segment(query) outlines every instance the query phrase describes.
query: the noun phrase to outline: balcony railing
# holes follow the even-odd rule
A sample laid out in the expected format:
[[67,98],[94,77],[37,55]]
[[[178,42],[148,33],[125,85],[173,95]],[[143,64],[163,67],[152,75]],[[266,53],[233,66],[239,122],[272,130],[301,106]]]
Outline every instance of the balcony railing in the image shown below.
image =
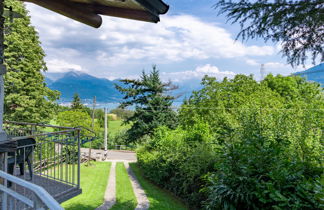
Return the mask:
[[[60,203],[65,201],[81,193],[80,182],[80,152],[81,144],[93,140],[95,136],[92,131],[82,128],[76,128],[38,124],[11,122],[5,122],[4,129],[7,133],[11,141],[16,141],[17,145],[16,152],[6,153],[6,164],[4,164],[7,172],[19,178],[44,188],[54,199]],[[13,191],[28,198],[33,194],[28,192],[21,185],[8,181],[8,187]],[[10,200],[9,195],[7,203],[14,203],[16,206],[19,202],[19,199]]]
[[[52,196],[46,191],[42,188],[34,184],[21,179],[4,172],[0,170],[0,177],[3,181],[0,185],[0,206],[2,210],[6,210],[7,209],[11,210],[18,209],[16,210],[25,209],[38,209],[63,210],[63,209],[56,200],[54,200]],[[7,186],[8,182],[15,183],[15,185],[19,185],[22,190],[23,188],[26,193],[28,190],[28,197],[18,193]]]

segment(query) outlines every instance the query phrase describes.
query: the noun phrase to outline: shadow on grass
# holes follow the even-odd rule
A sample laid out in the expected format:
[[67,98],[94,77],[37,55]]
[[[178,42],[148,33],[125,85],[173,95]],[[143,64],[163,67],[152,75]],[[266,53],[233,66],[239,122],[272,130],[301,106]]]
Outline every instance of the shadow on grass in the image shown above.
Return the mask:
[[136,203],[133,202],[129,200],[127,201],[118,202],[110,209],[113,210],[134,210],[136,207]]
[[135,174],[140,184],[144,189],[149,200],[150,204],[150,209],[159,210],[186,210],[190,209],[183,201],[170,192],[158,186],[144,176],[144,174],[142,170],[138,165],[137,163],[130,163],[130,166]]

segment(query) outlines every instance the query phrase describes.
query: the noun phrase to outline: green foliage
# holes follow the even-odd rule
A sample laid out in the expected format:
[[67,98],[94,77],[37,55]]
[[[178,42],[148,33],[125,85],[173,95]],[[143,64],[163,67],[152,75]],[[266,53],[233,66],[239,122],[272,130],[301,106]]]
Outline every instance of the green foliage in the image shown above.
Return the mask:
[[127,140],[128,136],[127,134],[127,130],[121,130],[116,133],[111,135],[109,135],[109,147],[114,149],[115,147],[115,145],[128,145],[129,147]]
[[96,120],[98,125],[102,128],[104,128],[104,122],[105,114],[103,109],[95,109],[94,116]]
[[141,78],[137,80],[121,80],[124,84],[124,86],[116,85],[116,88],[125,95],[124,97],[125,101],[121,103],[120,108],[126,108],[124,107],[135,105],[135,110],[134,115],[126,119],[126,123],[131,123],[132,127],[127,131],[128,135],[128,141],[133,142],[140,141],[143,137],[147,135],[149,136],[153,134],[155,129],[160,126],[166,126],[170,128],[176,128],[176,114],[171,107],[174,97],[165,94],[166,92],[172,90],[174,87],[169,83],[163,83],[160,79],[159,72],[154,65],[152,70],[149,75],[143,72]]
[[241,32],[237,35],[245,40],[249,38],[262,38],[266,40],[270,40],[276,42],[281,42],[283,55],[287,57],[287,61],[292,65],[304,64],[310,54],[314,63],[317,58],[324,62],[324,32],[322,28],[324,24],[323,5],[323,0],[279,0],[273,1],[267,0],[255,1],[241,0],[237,1],[225,0],[221,0],[214,6],[219,9],[220,14],[226,14],[228,19],[232,23],[239,23],[241,27]]
[[198,192],[205,183],[203,175],[212,170],[216,157],[213,151],[216,147],[209,141],[213,138],[205,123],[200,122],[193,128],[187,131],[180,129],[180,128],[172,131],[164,127],[157,129],[155,137],[150,140],[141,148],[137,150],[138,163],[144,171],[144,175],[154,182],[188,201],[191,206],[199,206],[200,201],[206,198],[206,194]]
[[207,176],[209,181],[208,187],[204,189],[208,194],[208,199],[205,203],[206,209],[287,209],[320,209],[318,201],[315,193],[318,181],[322,171],[318,166],[295,159],[291,160],[289,153],[285,153],[285,143],[280,139],[276,139],[274,143],[271,139],[265,139],[260,136],[256,136],[248,139],[241,137],[239,141],[224,147],[220,153],[220,158],[215,167],[217,170]]
[[73,97],[73,100],[71,105],[71,109],[76,110],[85,108],[84,107],[84,106],[81,102],[81,100],[78,93],[75,93]]
[[46,70],[46,66],[44,60],[45,55],[40,45],[40,42],[37,33],[30,23],[30,18],[27,14],[22,2],[11,0],[6,0],[5,2],[6,6],[12,6],[14,11],[23,15],[25,17],[14,19],[14,23],[11,23],[8,18],[5,23],[7,29],[5,35],[5,64],[7,67],[7,73],[5,76],[5,119],[7,120],[31,122],[37,123],[42,122],[48,122],[54,115],[56,106],[55,101],[58,99],[59,93],[51,90],[46,86],[42,72]]
[[[67,111],[59,113],[57,117],[57,122],[60,126],[73,127],[82,127],[86,128],[90,130],[93,130],[97,133],[99,132],[99,127],[97,123],[95,123],[94,129],[92,129],[92,121],[90,115],[87,113],[79,110],[75,111],[71,110],[73,111]],[[94,135],[90,132],[86,130],[82,130],[82,134],[88,136],[92,136]]]
[[322,198],[322,185],[319,181],[323,173],[324,105],[324,97],[323,90],[317,83],[309,83],[299,77],[288,77],[268,75],[262,82],[258,83],[251,76],[237,75],[233,80],[225,79],[219,83],[215,78],[205,77],[202,82],[204,88],[194,93],[183,105],[179,112],[179,128],[173,131],[165,128],[158,128],[154,135],[143,147],[138,150],[138,161],[146,176],[160,185],[165,187],[185,199],[192,205],[209,209],[321,209],[320,202]]

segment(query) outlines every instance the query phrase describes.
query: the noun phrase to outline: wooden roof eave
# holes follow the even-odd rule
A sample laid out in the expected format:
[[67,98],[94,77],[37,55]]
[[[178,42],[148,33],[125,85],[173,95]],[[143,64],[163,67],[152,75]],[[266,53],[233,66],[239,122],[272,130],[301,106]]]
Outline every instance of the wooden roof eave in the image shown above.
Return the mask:
[[74,0],[70,1],[64,0],[22,0],[20,1],[30,2],[38,5],[70,18],[93,27],[98,28],[102,25],[102,19],[100,15],[105,15],[136,20],[156,23],[159,22],[159,14],[165,14],[168,10],[169,7],[160,0],[134,0],[137,2],[143,7],[143,10],[137,9],[118,7],[109,6],[97,3],[85,3],[77,2]]

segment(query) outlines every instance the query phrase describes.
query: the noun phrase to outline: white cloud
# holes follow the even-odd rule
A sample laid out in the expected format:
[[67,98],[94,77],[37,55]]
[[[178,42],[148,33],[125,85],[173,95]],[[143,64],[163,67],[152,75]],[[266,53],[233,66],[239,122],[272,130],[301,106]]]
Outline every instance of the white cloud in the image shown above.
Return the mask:
[[265,66],[266,68],[275,69],[286,68],[290,68],[290,65],[278,62],[267,62],[266,64],[265,62]]
[[248,59],[245,59],[246,64],[250,65],[251,66],[260,66],[261,68],[261,64],[264,64],[265,68],[270,69],[287,69],[287,68],[291,69],[291,66],[287,64],[278,62],[267,62],[263,63],[256,61],[257,60],[246,58]]
[[49,70],[49,72],[54,73],[64,72],[74,70],[78,71],[82,71],[82,67],[80,65],[68,63],[68,62],[64,60],[54,59],[52,60],[48,60],[47,62],[47,66]]
[[245,59],[245,61],[248,65],[255,66],[260,66],[260,62],[259,64],[256,60],[252,59],[247,59],[249,58]]
[[207,64],[203,66],[198,66],[195,70],[191,70],[178,72],[173,72],[169,73],[163,72],[161,74],[162,79],[166,80],[170,80],[176,82],[180,82],[180,81],[196,79],[200,80],[206,75],[213,77],[215,77],[220,80],[226,77],[231,78],[235,77],[235,73],[230,71],[221,71],[215,66],[208,64]]
[[[127,63],[138,63],[147,62],[159,64],[162,63],[171,63],[195,59],[200,60],[220,58],[234,58],[248,56],[263,56],[274,55],[275,49],[271,46],[248,46],[234,40],[229,32],[223,28],[214,24],[206,22],[196,17],[188,15],[180,15],[174,16],[162,15],[160,23],[154,24],[109,17],[104,17],[104,23],[100,29],[93,29],[87,26],[28,3],[28,8],[31,12],[32,22],[36,27],[39,32],[43,46],[51,60],[61,60],[63,55],[64,59],[71,63],[81,66],[85,69],[91,69],[94,63],[102,68],[113,67]],[[68,51],[67,49],[78,52],[66,54],[58,52],[60,51]]]

